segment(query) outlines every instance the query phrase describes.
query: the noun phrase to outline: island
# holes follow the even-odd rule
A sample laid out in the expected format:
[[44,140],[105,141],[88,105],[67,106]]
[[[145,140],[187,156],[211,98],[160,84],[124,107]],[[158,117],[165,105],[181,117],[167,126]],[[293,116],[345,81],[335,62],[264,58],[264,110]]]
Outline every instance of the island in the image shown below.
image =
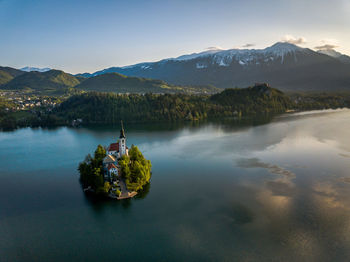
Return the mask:
[[96,195],[109,197],[116,199],[125,199],[134,197],[146,185],[150,182],[151,174],[151,162],[145,158],[137,146],[132,145],[130,150],[126,144],[126,136],[122,121],[119,139],[114,143],[112,143],[106,148],[98,144],[93,157],[89,154],[86,156],[84,161],[80,163],[78,168],[80,175],[80,181],[85,192],[92,193]]

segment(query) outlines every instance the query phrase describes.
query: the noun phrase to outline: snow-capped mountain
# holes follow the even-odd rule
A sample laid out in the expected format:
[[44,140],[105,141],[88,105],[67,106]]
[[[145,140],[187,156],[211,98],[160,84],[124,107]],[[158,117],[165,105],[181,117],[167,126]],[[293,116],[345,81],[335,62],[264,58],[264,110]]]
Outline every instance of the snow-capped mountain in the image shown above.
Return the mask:
[[350,64],[350,57],[341,53],[336,51],[337,50],[331,49],[326,49],[322,50],[319,50],[318,52],[335,58],[344,63],[346,63]]
[[323,50],[318,50],[318,53],[321,53],[332,57],[337,58],[343,55],[343,54],[340,53],[333,49],[321,49]]
[[307,90],[350,89],[350,65],[328,54],[319,53],[307,48],[303,48],[289,43],[279,42],[264,49],[246,49],[212,50],[166,59],[156,62],[144,63],[123,67],[114,67],[93,73],[92,76],[112,72],[116,72],[130,76],[135,76],[148,78],[161,79],[173,84],[190,85],[213,85],[221,88],[236,87],[245,87],[258,82],[267,82],[277,88],[287,90]]
[[197,54],[185,55],[172,59],[175,61],[180,61],[191,60],[199,58],[203,58],[211,56],[213,59],[212,63],[222,66],[229,66],[234,60],[239,62],[242,65],[246,65],[250,63],[257,62],[262,59],[266,62],[273,60],[277,58],[281,58],[281,62],[283,63],[284,56],[291,54],[294,55],[298,52],[307,52],[309,49],[304,49],[294,45],[287,43],[277,43],[270,47],[263,49],[241,49],[219,50],[213,50],[202,52]]
[[42,72],[50,71],[52,69],[48,68],[40,68],[32,67],[26,66],[28,67],[24,67],[20,69],[22,71],[29,72],[33,71]]

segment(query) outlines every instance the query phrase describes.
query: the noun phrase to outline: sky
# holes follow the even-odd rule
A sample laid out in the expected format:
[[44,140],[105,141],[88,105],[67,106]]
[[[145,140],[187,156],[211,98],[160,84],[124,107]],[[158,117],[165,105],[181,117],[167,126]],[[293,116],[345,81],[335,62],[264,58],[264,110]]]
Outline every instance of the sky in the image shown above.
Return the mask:
[[141,62],[156,61],[167,58],[203,51],[209,48],[264,48],[280,41],[287,41],[312,49],[333,47],[344,54],[350,55],[350,0],[230,0],[179,0],[175,1],[161,0],[97,0],[62,0],[58,1],[46,0],[0,0],[0,65],[20,68],[26,66],[57,68],[71,73],[92,72],[113,66],[124,66]]

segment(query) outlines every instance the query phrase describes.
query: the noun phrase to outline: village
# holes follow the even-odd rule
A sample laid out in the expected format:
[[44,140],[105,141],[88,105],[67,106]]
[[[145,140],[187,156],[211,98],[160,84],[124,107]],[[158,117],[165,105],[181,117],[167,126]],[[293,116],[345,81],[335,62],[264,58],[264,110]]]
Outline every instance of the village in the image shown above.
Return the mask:
[[1,91],[0,93],[0,97],[6,100],[12,104],[12,106],[5,108],[5,111],[10,111],[14,112],[24,110],[33,110],[34,108],[38,108],[43,107],[47,108],[47,111],[51,111],[58,104],[61,98],[49,96],[42,96],[28,95],[18,91]]

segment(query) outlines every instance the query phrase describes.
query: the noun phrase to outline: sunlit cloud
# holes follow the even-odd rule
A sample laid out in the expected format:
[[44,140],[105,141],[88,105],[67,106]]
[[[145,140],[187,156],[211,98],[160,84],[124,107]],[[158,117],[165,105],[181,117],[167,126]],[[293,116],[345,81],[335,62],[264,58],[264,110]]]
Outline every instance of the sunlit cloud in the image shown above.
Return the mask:
[[243,44],[242,48],[247,48],[255,46],[256,45],[252,43],[248,43],[244,45]]
[[291,35],[285,35],[282,39],[283,42],[294,44],[301,45],[306,43],[307,42],[305,38],[303,37],[295,37]]
[[328,50],[333,49],[338,47],[340,47],[336,45],[326,44],[321,46],[316,46],[315,49],[318,50]]
[[315,47],[316,50],[328,50],[333,49],[339,47],[339,41],[335,39],[330,39],[330,38],[328,39],[323,39],[320,41],[321,43],[320,45]]
[[206,50],[211,50],[209,51],[213,50],[211,51],[219,50],[223,50],[223,48],[219,46],[210,46],[212,47],[207,47]]

